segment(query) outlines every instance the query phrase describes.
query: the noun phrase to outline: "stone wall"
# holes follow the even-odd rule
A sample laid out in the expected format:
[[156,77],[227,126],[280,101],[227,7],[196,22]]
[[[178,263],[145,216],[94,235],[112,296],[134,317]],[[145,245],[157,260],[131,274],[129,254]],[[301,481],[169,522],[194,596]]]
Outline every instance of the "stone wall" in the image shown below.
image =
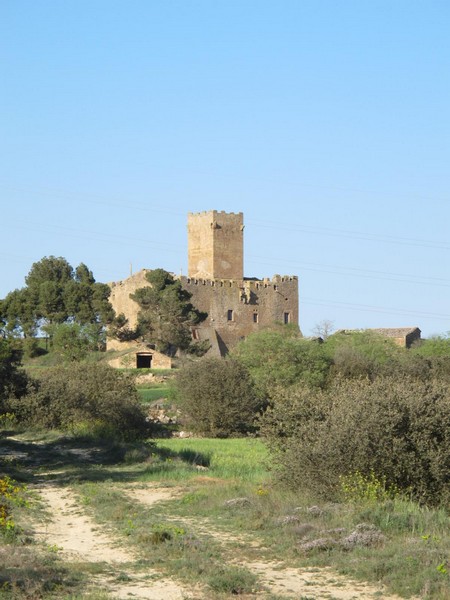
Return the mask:
[[[277,275],[270,279],[258,280],[252,279],[232,280],[181,278],[183,287],[192,295],[191,301],[195,307],[208,314],[206,321],[200,325],[194,335],[198,334],[198,339],[204,339],[203,330],[214,330],[219,337],[218,344],[222,343],[221,354],[233,347],[238,341],[252,333],[260,330],[276,323],[289,323],[298,324],[298,277]],[[210,343],[214,342],[209,335]]]
[[[150,285],[145,276],[149,270],[144,269],[123,280],[116,282],[112,282],[108,284],[111,290],[111,292],[109,300],[115,311],[116,315],[123,314],[129,319],[129,328],[134,328],[137,323],[137,315],[139,307],[135,301],[131,300],[130,295],[140,288],[145,287]],[[111,347],[111,341],[108,341],[108,347]]]
[[115,350],[120,351],[120,355],[113,358],[108,361],[109,365],[116,368],[128,368],[130,369],[138,367],[138,355],[143,356],[148,356],[150,360],[150,368],[159,369],[168,369],[172,368],[172,359],[169,357],[157,351],[145,344],[134,341],[128,342],[121,342],[117,340],[108,340],[108,350]]

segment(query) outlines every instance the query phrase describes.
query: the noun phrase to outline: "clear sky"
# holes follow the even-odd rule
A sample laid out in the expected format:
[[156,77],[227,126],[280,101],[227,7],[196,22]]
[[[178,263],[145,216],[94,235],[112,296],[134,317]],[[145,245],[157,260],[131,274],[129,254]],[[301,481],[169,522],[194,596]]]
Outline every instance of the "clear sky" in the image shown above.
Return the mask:
[[119,280],[142,268],[163,268],[176,273],[187,272],[186,213],[213,209],[245,213],[245,276],[299,275],[300,327],[306,335],[322,320],[331,320],[337,328],[420,326],[424,336],[450,331],[450,2],[441,0],[0,0],[0,297],[22,285],[32,263],[48,255],[63,256],[74,266],[84,261],[100,282]]

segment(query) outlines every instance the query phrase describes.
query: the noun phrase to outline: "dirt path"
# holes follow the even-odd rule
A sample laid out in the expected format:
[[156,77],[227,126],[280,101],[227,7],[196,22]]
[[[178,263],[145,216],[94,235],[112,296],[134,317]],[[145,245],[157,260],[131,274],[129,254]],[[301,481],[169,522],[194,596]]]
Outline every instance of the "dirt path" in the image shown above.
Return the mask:
[[[121,548],[119,541],[102,529],[84,513],[82,505],[76,495],[70,489],[44,485],[37,489],[39,496],[46,506],[51,517],[49,521],[36,527],[35,534],[38,541],[57,548],[62,557],[69,562],[107,563],[105,570],[107,575],[91,577],[93,587],[105,589],[119,599],[180,600],[195,597],[189,591],[167,578],[162,577],[160,573],[148,569],[144,572],[135,571],[132,566],[137,557],[132,553]],[[125,572],[127,581],[119,582],[117,577]],[[161,496],[155,489],[154,502],[161,500]]]

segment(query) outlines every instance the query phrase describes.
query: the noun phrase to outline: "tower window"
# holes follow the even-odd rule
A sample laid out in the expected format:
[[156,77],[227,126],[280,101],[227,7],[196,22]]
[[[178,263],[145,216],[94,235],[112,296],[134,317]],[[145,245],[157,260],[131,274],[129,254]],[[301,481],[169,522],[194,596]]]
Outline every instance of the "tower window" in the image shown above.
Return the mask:
[[254,323],[258,323],[258,313],[253,313],[253,321]]
[[227,312],[227,320],[229,321],[233,321],[234,319],[233,310],[231,309],[230,308]]
[[288,312],[284,312],[284,324],[289,324],[290,322],[290,313]]

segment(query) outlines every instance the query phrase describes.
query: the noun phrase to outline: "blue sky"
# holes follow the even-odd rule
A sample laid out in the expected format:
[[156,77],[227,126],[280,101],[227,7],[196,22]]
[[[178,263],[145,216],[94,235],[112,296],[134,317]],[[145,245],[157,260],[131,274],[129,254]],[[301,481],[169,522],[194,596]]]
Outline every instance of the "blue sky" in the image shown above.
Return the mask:
[[447,1],[351,0],[3,0],[0,4],[0,193],[2,226],[0,237],[0,297],[22,285],[32,263],[48,255],[63,256],[74,266],[84,261],[99,281],[108,282],[124,278],[133,270],[162,267],[176,273],[187,272],[186,213],[213,209],[245,213],[245,276],[299,275],[300,327],[306,335],[323,319],[331,320],[336,328],[420,326],[424,336],[450,331],[450,168],[450,5]]

